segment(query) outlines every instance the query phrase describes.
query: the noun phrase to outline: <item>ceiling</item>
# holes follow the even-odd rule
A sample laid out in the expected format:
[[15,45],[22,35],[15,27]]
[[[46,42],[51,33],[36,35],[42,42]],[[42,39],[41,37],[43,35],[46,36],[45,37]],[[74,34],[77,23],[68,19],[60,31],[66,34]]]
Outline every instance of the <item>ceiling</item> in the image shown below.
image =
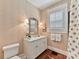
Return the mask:
[[38,8],[43,9],[53,4],[56,4],[54,3],[61,1],[59,0],[26,0],[29,2],[33,5]]

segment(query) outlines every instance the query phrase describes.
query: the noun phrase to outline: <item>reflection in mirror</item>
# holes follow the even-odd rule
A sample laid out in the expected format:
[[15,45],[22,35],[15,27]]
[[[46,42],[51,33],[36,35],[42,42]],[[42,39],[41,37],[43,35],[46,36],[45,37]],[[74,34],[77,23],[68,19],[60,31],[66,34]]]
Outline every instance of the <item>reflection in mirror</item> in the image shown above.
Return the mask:
[[35,18],[29,18],[29,33],[34,34],[38,34],[38,20]]

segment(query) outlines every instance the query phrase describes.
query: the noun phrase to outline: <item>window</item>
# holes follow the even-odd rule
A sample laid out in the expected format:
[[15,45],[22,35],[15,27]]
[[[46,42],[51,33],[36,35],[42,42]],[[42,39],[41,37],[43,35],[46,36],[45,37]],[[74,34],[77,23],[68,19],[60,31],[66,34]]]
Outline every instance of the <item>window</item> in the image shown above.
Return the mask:
[[64,27],[63,22],[64,24],[64,11],[63,10],[60,10],[50,13],[49,18],[49,25],[48,23],[49,27],[49,28],[56,29],[63,28]]
[[49,32],[53,31],[54,32],[67,32],[68,30],[68,17],[67,6],[65,5],[63,6],[62,4],[62,6],[57,8],[56,6],[56,9],[51,9],[53,10],[49,11],[48,16],[48,24],[47,31]]

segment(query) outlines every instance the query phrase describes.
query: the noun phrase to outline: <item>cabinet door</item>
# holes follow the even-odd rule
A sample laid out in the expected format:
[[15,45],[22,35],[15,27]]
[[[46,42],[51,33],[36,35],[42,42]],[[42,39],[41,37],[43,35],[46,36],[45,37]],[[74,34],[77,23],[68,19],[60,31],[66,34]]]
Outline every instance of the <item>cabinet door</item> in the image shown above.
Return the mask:
[[47,48],[47,39],[45,38],[46,39],[42,39],[43,47],[44,50],[48,49]]
[[35,41],[33,42],[32,43],[32,48],[34,49],[30,50],[33,52],[33,56],[32,54],[33,58],[36,58],[38,55],[39,43],[39,41]]
[[38,53],[37,54],[39,55],[44,51],[47,49],[47,39],[40,39],[38,47],[37,51],[38,49]]
[[36,47],[37,51],[37,56],[39,56],[42,52],[42,44],[41,40],[42,39],[38,40],[37,44],[38,42],[37,47],[37,49]]
[[25,50],[26,52],[25,53],[27,57],[27,59],[35,59],[36,55],[36,51],[35,46],[33,46],[37,44],[32,45],[34,44],[31,42],[26,42],[25,46]]
[[30,54],[29,57],[30,55],[30,59],[35,59],[36,57],[36,53],[37,55],[35,46],[32,45],[30,49],[29,48],[30,52],[29,50]]
[[34,59],[38,56],[46,49],[47,49],[47,39],[45,38],[43,39],[39,39],[35,41],[31,42],[26,41],[28,42],[24,42],[24,49],[26,50],[24,50],[27,57],[27,59]]

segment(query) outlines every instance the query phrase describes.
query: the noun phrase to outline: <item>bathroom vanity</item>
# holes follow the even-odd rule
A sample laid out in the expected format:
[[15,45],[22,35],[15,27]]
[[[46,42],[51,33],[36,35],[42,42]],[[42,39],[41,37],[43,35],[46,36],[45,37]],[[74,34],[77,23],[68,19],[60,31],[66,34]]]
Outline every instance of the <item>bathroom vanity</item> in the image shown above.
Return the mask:
[[45,36],[42,36],[38,37],[32,37],[28,39],[26,37],[24,40],[24,53],[27,57],[27,59],[34,59],[41,54],[41,53],[47,49],[47,38]]

